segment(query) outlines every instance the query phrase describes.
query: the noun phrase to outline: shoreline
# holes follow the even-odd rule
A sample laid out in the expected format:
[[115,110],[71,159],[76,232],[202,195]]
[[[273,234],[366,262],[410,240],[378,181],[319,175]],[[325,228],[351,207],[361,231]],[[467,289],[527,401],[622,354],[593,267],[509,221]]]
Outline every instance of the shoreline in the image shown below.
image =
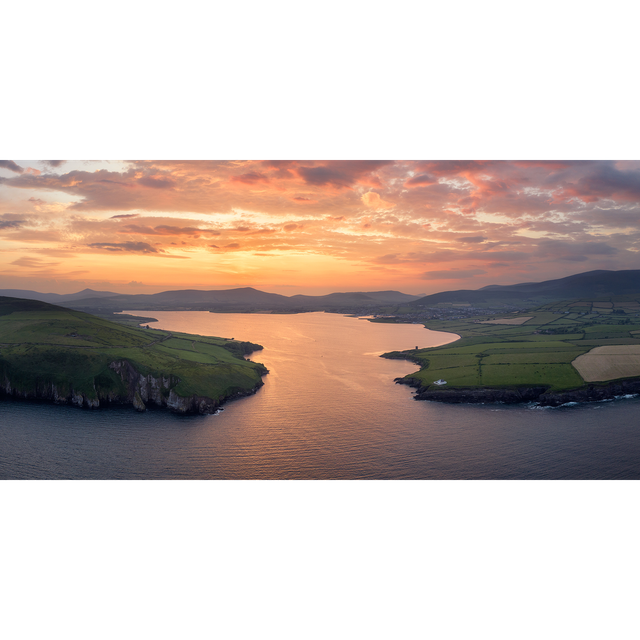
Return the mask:
[[532,386],[481,388],[454,388],[431,390],[421,384],[419,380],[408,376],[404,378],[395,378],[395,384],[402,384],[416,389],[414,400],[432,401],[453,404],[463,403],[468,404],[498,403],[505,404],[520,404],[533,402],[545,407],[556,407],[572,403],[586,403],[612,400],[626,396],[640,394],[640,379],[636,378],[615,380],[607,383],[599,384],[591,383],[580,388],[563,391],[550,391],[548,387],[540,386]]
[[54,384],[48,384],[31,391],[23,391],[12,388],[9,380],[5,379],[4,385],[0,387],[0,402],[10,401],[42,404],[74,406],[81,409],[90,410],[108,409],[113,406],[129,406],[139,413],[149,410],[165,410],[178,415],[211,415],[220,411],[227,402],[254,395],[264,384],[262,377],[253,388],[234,390],[217,400],[204,396],[180,396],[171,389],[168,393],[162,391],[167,386],[162,384],[169,379],[162,377],[158,379],[140,375],[137,381],[130,380],[129,393],[125,396],[113,395],[91,398],[83,392],[71,391],[61,395]]

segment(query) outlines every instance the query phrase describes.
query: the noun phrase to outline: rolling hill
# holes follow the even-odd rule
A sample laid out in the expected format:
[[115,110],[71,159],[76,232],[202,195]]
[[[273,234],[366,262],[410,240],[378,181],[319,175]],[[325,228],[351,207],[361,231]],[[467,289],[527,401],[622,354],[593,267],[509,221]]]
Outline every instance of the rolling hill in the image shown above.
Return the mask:
[[131,404],[138,410],[144,410],[149,403],[168,408],[179,413],[212,413],[226,400],[253,393],[262,385],[262,375],[267,372],[263,365],[245,360],[242,356],[263,347],[247,342],[126,326],[84,313],[39,301],[0,296],[0,397],[44,401],[93,408],[114,404]]

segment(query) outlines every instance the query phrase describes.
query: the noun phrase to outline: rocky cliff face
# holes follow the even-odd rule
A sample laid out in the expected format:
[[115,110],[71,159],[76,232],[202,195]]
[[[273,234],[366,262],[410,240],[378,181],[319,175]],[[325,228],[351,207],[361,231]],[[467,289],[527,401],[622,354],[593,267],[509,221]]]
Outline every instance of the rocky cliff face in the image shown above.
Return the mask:
[[397,378],[395,383],[408,385],[417,389],[414,399],[444,402],[449,403],[485,403],[496,402],[509,404],[531,402],[536,402],[543,406],[558,406],[572,402],[587,402],[607,400],[622,396],[640,393],[640,380],[636,379],[619,381],[606,384],[597,385],[591,384],[579,389],[561,392],[553,392],[542,386],[535,387],[493,388],[482,388],[472,389],[454,388],[431,390],[422,386],[420,380],[409,378]]
[[127,360],[113,361],[109,367],[122,381],[126,389],[125,394],[93,387],[94,394],[89,394],[72,389],[64,390],[51,383],[36,384],[34,389],[25,390],[16,388],[7,376],[0,386],[0,396],[27,400],[51,402],[58,404],[69,404],[91,409],[110,404],[130,404],[138,411],[145,411],[149,403],[166,408],[180,414],[209,414],[215,412],[224,401],[234,398],[253,394],[263,384],[261,380],[253,389],[246,391],[236,391],[219,400],[195,395],[188,397],[179,396],[173,389],[180,379],[172,375],[156,377],[139,373]]

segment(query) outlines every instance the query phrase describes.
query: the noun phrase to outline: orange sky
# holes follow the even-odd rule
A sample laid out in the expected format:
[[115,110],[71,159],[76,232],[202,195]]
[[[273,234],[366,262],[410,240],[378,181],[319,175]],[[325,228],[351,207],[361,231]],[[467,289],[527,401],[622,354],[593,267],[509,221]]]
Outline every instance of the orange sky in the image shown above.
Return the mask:
[[86,287],[128,293],[147,293],[176,288],[224,288],[247,286],[285,294],[394,289],[414,294],[549,279],[595,269],[640,269],[640,162],[361,161],[0,161],[0,286],[70,294]]

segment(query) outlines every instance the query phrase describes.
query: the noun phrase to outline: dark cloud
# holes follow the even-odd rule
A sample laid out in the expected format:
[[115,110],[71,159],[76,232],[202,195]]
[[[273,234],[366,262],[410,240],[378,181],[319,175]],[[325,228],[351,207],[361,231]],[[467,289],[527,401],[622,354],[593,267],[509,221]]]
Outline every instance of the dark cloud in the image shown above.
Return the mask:
[[220,232],[216,230],[201,229],[196,227],[180,227],[168,225],[159,225],[154,228],[153,232],[158,235],[186,235],[199,237],[201,235],[220,235]]
[[141,214],[119,214],[117,215],[111,216],[110,219],[111,219],[132,218],[137,217]]
[[422,173],[411,178],[405,182],[405,186],[410,187],[421,186],[426,185],[433,184],[437,182],[436,178],[426,173]]
[[472,236],[468,237],[462,237],[454,239],[458,242],[467,243],[481,243],[487,240],[489,238],[482,236]]
[[56,168],[62,165],[67,161],[65,160],[43,160],[42,163],[52,168]]
[[487,272],[481,269],[462,269],[460,270],[441,270],[425,272],[421,276],[421,278],[430,280],[435,279],[464,279],[473,277],[479,275],[486,274]]
[[37,205],[47,204],[46,203],[46,202],[40,198],[30,197],[27,202],[31,202]]
[[118,252],[154,253],[158,253],[157,250],[147,243],[141,242],[125,242],[121,243],[93,243],[86,245],[92,248],[104,249],[109,251]]
[[251,185],[260,182],[269,182],[269,178],[263,174],[253,171],[255,172],[250,172],[239,175],[235,175],[230,178],[232,182],[242,183]]
[[350,186],[353,181],[347,176],[345,176],[339,172],[327,167],[312,167],[310,168],[302,167],[298,169],[299,173],[308,184],[319,186],[330,184],[341,188]]
[[171,179],[166,178],[150,176],[146,176],[138,179],[138,183],[151,188],[160,189],[167,189],[172,188],[176,185]]
[[611,246],[605,242],[597,241],[586,241],[582,242],[574,241],[568,241],[549,239],[541,239],[538,243],[538,249],[537,253],[542,256],[554,256],[564,259],[575,260],[575,258],[570,258],[566,256],[604,255],[612,255],[618,252],[617,248]]
[[127,233],[146,236],[190,236],[198,238],[202,235],[209,236],[219,236],[221,232],[210,229],[200,229],[197,227],[176,227],[166,224],[161,224],[154,229],[136,224],[128,224],[118,228],[118,233]]
[[13,161],[9,160],[0,160],[0,168],[4,168],[16,173],[20,174],[24,173],[24,169],[18,165]]
[[6,221],[2,220],[4,221],[0,221],[0,229],[3,229],[18,228],[23,225],[26,221],[24,220],[12,220]]
[[593,202],[603,199],[613,199],[640,202],[640,171],[623,171],[616,168],[614,162],[593,162],[580,168],[587,174],[574,181],[569,176],[562,186],[560,193],[565,197],[575,197],[587,202]]
[[294,223],[290,223],[292,224],[288,224],[284,225],[283,229],[286,231],[292,231],[298,228],[298,225]]

